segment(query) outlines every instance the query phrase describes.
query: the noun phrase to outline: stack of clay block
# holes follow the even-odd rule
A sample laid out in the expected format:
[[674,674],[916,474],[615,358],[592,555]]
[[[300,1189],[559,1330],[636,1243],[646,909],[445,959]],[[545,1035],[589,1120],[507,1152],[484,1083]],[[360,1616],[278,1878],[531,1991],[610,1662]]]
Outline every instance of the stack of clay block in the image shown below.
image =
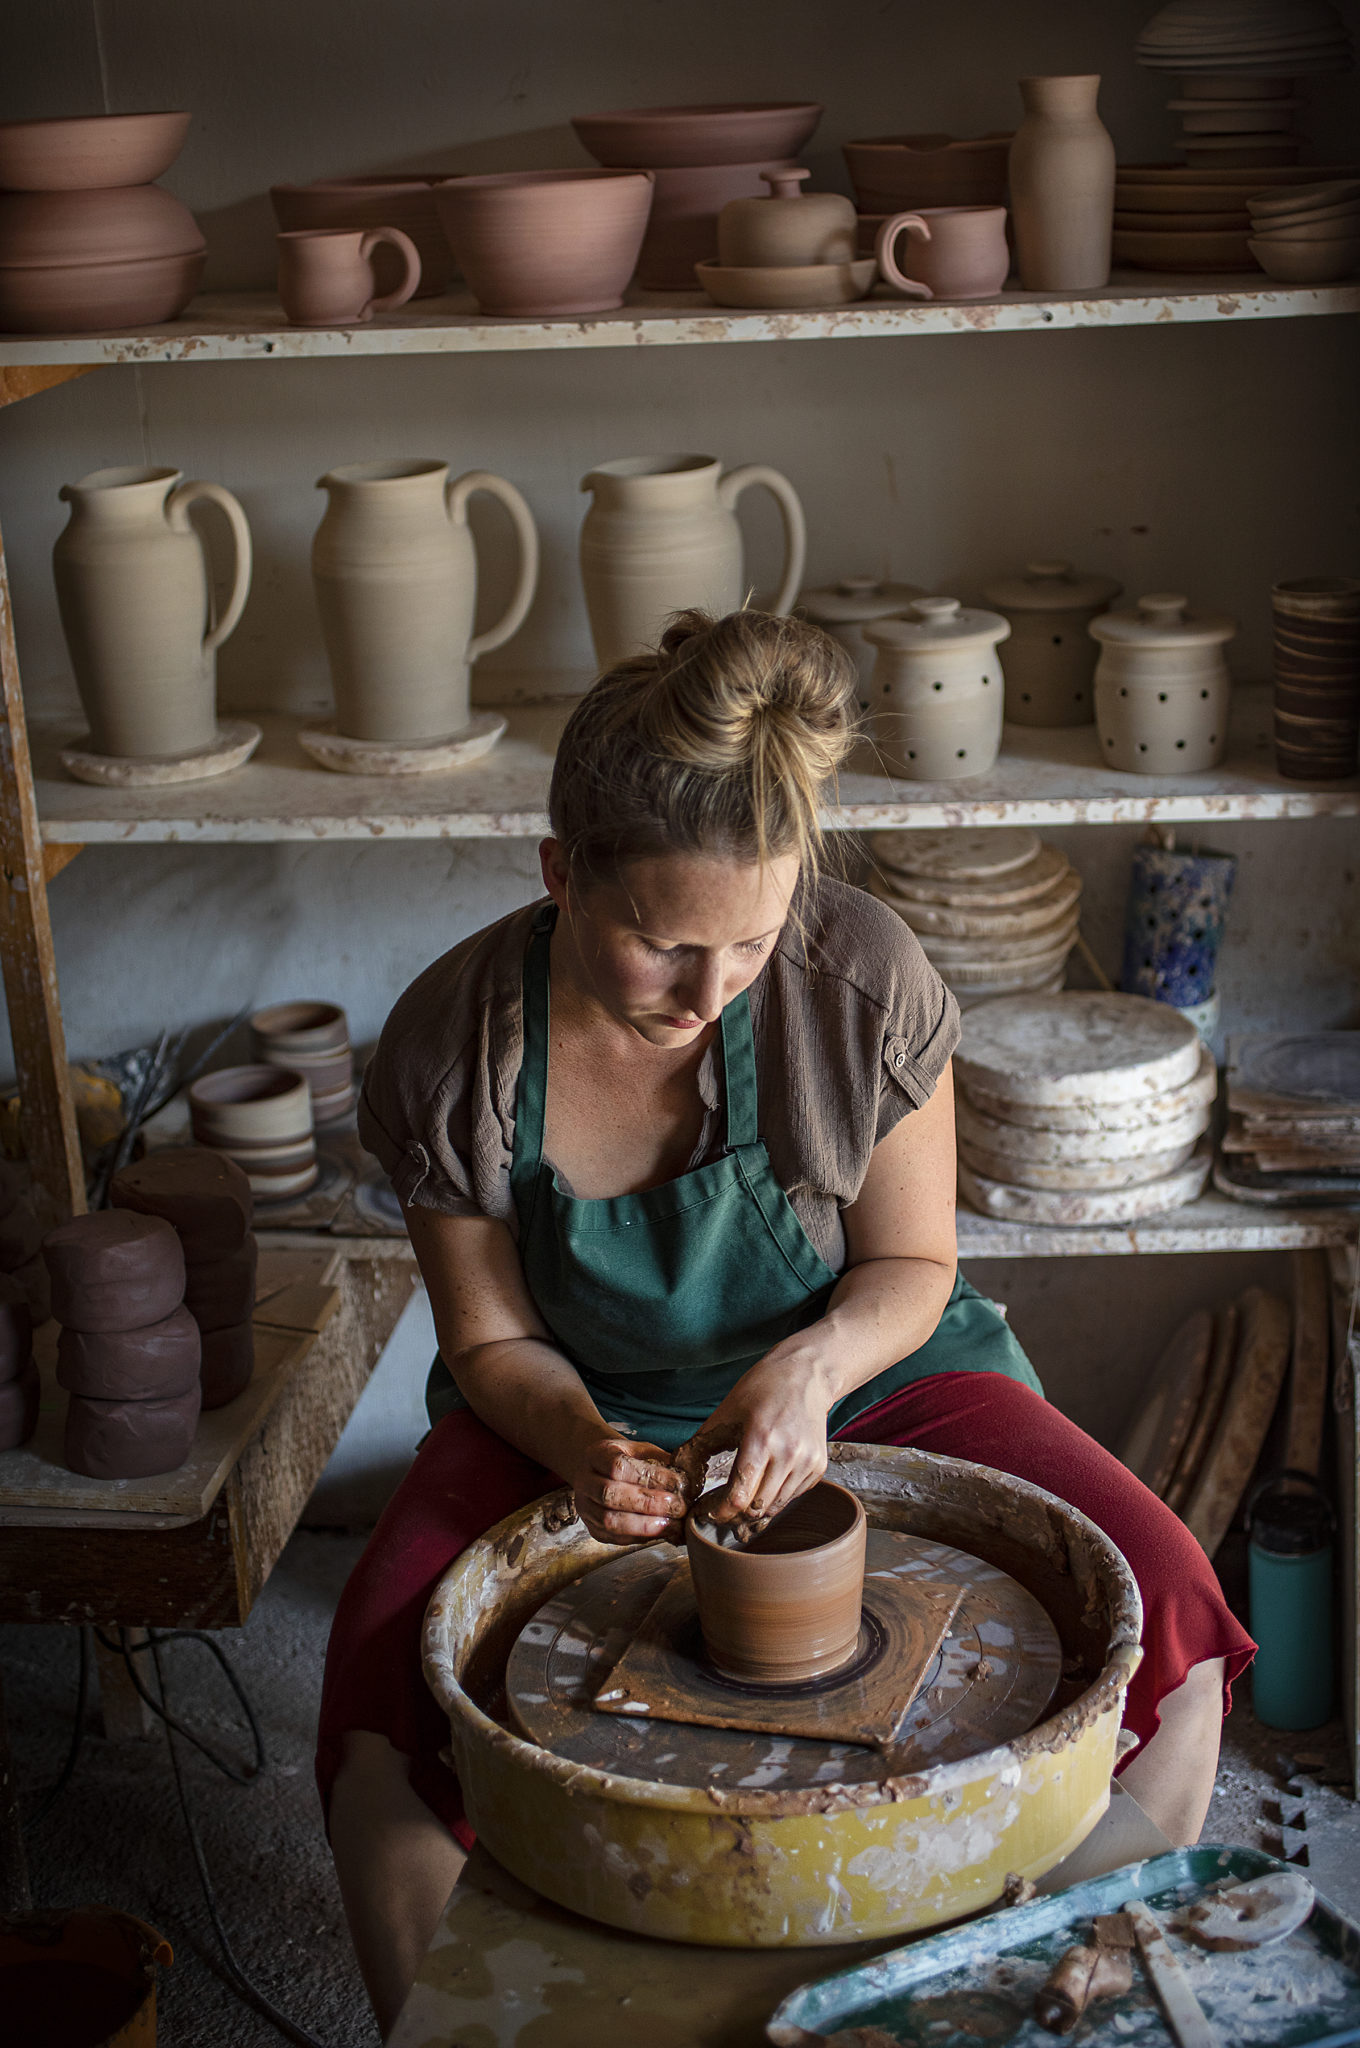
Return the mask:
[[32,1435],[38,1419],[40,1384],[32,1349],[32,1321],[24,1289],[12,1279],[0,1275],[0,1452],[18,1447]]
[[58,1322],[57,1379],[71,1394],[65,1430],[65,1459],[69,1469],[99,1480],[143,1478],[175,1470],[189,1454],[200,1409],[198,1329],[184,1305],[185,1264],[177,1235],[163,1219],[116,1211],[76,1217],[46,1234],[43,1247]]
[[110,1198],[116,1210],[154,1217],[171,1226],[178,1236],[186,1267],[185,1304],[201,1336],[201,1389],[203,1409],[215,1409],[235,1399],[251,1380],[254,1362],[253,1326],[257,1249],[252,1231],[253,1201],[248,1175],[225,1154],[194,1146],[157,1150],[114,1176]]
[[[26,1166],[9,1161],[0,1161],[0,1274],[15,1281],[23,1291],[35,1327],[49,1320],[51,1313],[50,1294],[45,1266],[41,1252],[44,1226],[37,1213],[34,1200],[44,1198],[32,1188]],[[49,1208],[47,1222],[54,1220]]]

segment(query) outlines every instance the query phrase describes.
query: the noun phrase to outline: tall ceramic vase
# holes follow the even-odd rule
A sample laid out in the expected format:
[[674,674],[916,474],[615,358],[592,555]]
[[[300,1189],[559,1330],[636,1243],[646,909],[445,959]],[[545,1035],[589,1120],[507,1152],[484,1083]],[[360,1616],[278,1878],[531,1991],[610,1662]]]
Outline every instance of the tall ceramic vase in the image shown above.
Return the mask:
[[[446,464],[433,459],[355,464],[335,469],[318,482],[330,501],[314,539],[312,562],[318,608],[331,670],[339,733],[354,740],[409,744],[452,738],[470,725],[470,666],[483,654],[503,644],[520,628],[534,597],[538,571],[538,535],[530,508],[512,484],[488,472],[472,471],[451,482]],[[473,636],[477,558],[467,520],[467,500],[478,491],[497,498],[509,515],[519,543],[519,572],[510,604],[496,626]]]
[[783,525],[785,554],[781,583],[766,608],[781,615],[791,609],[801,581],[806,543],[804,515],[794,488],[782,474],[764,465],[748,465],[723,474],[719,460],[701,455],[626,458],[601,464],[583,479],[581,488],[593,497],[582,527],[580,549],[582,577],[597,660],[605,670],[657,643],[670,614],[693,606],[721,616],[739,608],[747,598],[742,537],[734,507],[743,491],[762,484],[777,500]]
[[[215,654],[241,617],[250,586],[252,554],[249,527],[239,501],[216,483],[182,480],[182,472],[168,467],[120,467],[93,472],[59,492],[71,508],[70,520],[54,546],[53,563],[61,620],[94,751],[102,756],[163,761],[208,750],[216,739]],[[226,515],[234,541],[233,585],[226,605],[215,624],[203,544],[187,516],[191,503],[212,502]]]
[[1097,288],[1108,283],[1110,274],[1115,172],[1115,147],[1097,112],[1098,75],[1027,78],[1019,82],[1025,113],[1010,150],[1010,197],[1020,280],[1026,290],[1066,292]]

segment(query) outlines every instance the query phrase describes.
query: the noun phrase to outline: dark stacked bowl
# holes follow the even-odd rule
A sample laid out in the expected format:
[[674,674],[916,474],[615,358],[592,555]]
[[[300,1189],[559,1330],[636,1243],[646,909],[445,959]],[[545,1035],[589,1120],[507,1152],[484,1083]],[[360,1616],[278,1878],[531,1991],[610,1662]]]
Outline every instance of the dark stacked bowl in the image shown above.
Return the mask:
[[1283,777],[1310,782],[1341,779],[1356,774],[1360,759],[1360,579],[1308,578],[1280,583],[1273,588],[1274,644],[1274,730],[1277,769]]

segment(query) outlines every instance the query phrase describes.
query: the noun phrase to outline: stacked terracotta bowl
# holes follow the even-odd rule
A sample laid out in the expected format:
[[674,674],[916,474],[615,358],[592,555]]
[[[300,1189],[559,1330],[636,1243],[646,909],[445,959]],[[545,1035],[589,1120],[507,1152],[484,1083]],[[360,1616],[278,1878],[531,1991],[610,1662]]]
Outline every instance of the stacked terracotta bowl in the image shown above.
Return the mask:
[[413,297],[429,297],[447,291],[453,276],[453,259],[435,201],[435,187],[448,182],[449,173],[433,171],[406,175],[323,179],[303,184],[291,183],[272,186],[269,195],[281,231],[390,227],[402,231],[415,245],[421,260],[421,277]]
[[1360,269],[1360,180],[1347,180],[1261,193],[1247,200],[1252,229],[1249,250],[1262,269],[1279,282],[1322,285],[1351,277]]
[[175,317],[192,297],[203,271],[206,243],[193,216],[183,204],[154,182],[174,161],[186,137],[191,116],[183,111],[0,123],[0,330],[29,333],[86,332],[164,322]]
[[1025,829],[997,829],[882,832],[867,841],[875,867],[868,885],[871,892],[904,919],[962,1008],[1009,992],[1061,989],[1067,958],[1077,940],[1081,881],[1064,854]]
[[1360,580],[1316,578],[1279,583],[1272,592],[1274,623],[1274,724],[1276,763],[1282,777],[1307,781],[1332,780],[1356,774],[1360,732]]
[[312,1188],[318,1177],[311,1095],[307,1079],[294,1071],[262,1063],[213,1071],[192,1084],[188,1090],[193,1136],[197,1144],[227,1154],[245,1171],[255,1201],[264,1202],[296,1198]]
[[985,1215],[1033,1224],[1092,1225],[1132,1222],[1196,1199],[1207,1179],[1212,1153],[1204,1140],[1216,1091],[1216,1067],[1192,1024],[1170,1006],[1132,995],[1069,993],[1008,996],[968,1011],[954,1062],[959,1191],[966,1202]]
[[1173,164],[1121,165],[1116,174],[1113,256],[1116,265],[1170,272],[1253,271],[1259,259],[1252,250],[1254,207],[1264,197],[1278,198],[1288,206],[1296,189],[1310,190],[1323,182],[1350,181],[1358,175],[1354,166],[1291,166],[1268,170],[1223,168],[1210,170]]
[[844,144],[843,151],[859,214],[859,252],[865,256],[874,254],[880,229],[893,214],[935,209],[1003,207],[1005,201],[1011,133],[996,131],[974,138],[957,138],[939,133],[877,137]]
[[729,200],[765,196],[764,172],[795,168],[795,158],[812,135],[823,110],[821,103],[743,103],[624,110],[577,117],[571,122],[583,146],[599,165],[613,171],[648,171],[652,185],[651,213],[637,263],[637,282],[647,290],[694,291],[696,264],[718,259],[717,219]]
[[255,1056],[263,1064],[303,1076],[309,1084],[315,1127],[322,1128],[347,1120],[355,1105],[353,1060],[345,1011],[337,1005],[323,1002],[289,1002],[257,1012],[250,1020]]

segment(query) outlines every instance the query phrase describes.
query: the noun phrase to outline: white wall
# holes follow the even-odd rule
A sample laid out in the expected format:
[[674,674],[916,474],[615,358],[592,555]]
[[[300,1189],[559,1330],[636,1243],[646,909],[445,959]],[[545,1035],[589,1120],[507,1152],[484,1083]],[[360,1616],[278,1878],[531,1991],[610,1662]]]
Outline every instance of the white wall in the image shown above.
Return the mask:
[[[1055,552],[1118,575],[1131,591],[1172,587],[1242,620],[1232,660],[1243,677],[1268,673],[1268,587],[1277,576],[1353,570],[1360,419],[1353,322],[1319,320],[1134,331],[383,361],[104,370],[0,415],[0,500],[29,706],[36,714],[70,700],[48,566],[62,483],[109,462],[169,462],[237,490],[254,526],[258,569],[245,620],[221,661],[223,701],[311,710],[327,700],[307,567],[321,473],[340,461],[421,453],[503,472],[530,497],[545,539],[543,587],[525,631],[488,666],[583,673],[591,658],[574,557],[584,471],[617,454],[682,446],[783,467],[805,497],[812,581],[867,568],[974,595],[995,572]],[[210,284],[266,286],[272,271],[270,181],[403,167],[490,168],[585,161],[566,123],[570,112],[657,101],[822,96],[828,110],[808,157],[819,184],[846,187],[837,145],[860,133],[1011,126],[1017,76],[1030,70],[1100,70],[1103,111],[1125,161],[1169,154],[1168,84],[1131,62],[1147,0],[1087,7],[1018,0],[913,8],[897,0],[791,0],[777,8],[719,0],[467,0],[459,7],[426,0],[48,0],[8,24],[0,118],[184,104],[196,115],[188,147],[165,182],[200,213],[210,242]],[[307,993],[345,1001],[359,1036],[372,1035],[398,989],[430,956],[533,891],[533,847],[495,844],[89,850],[54,885],[52,907],[73,1053],[116,1050],[172,1021],[203,1021],[270,998]],[[1353,826],[1217,827],[1204,837],[1243,858],[1221,983],[1231,1024],[1356,1023]],[[1116,969],[1130,830],[1055,832],[1087,876],[1089,933],[1107,968]],[[1122,1300],[1130,1279],[1093,1260],[1023,1283],[1057,1333],[1061,1300]],[[1326,161],[1354,152],[1356,82],[1346,78],[1310,83],[1307,127]],[[410,1330],[367,1404],[374,1464],[389,1457],[393,1414],[409,1413]],[[507,539],[495,510],[480,519],[486,613],[505,591]],[[757,584],[771,580],[776,536],[769,507],[750,504],[751,567]],[[361,1414],[345,1447],[348,1473],[363,1472],[367,1424]],[[1135,1346],[1107,1419],[1125,1402]]]

